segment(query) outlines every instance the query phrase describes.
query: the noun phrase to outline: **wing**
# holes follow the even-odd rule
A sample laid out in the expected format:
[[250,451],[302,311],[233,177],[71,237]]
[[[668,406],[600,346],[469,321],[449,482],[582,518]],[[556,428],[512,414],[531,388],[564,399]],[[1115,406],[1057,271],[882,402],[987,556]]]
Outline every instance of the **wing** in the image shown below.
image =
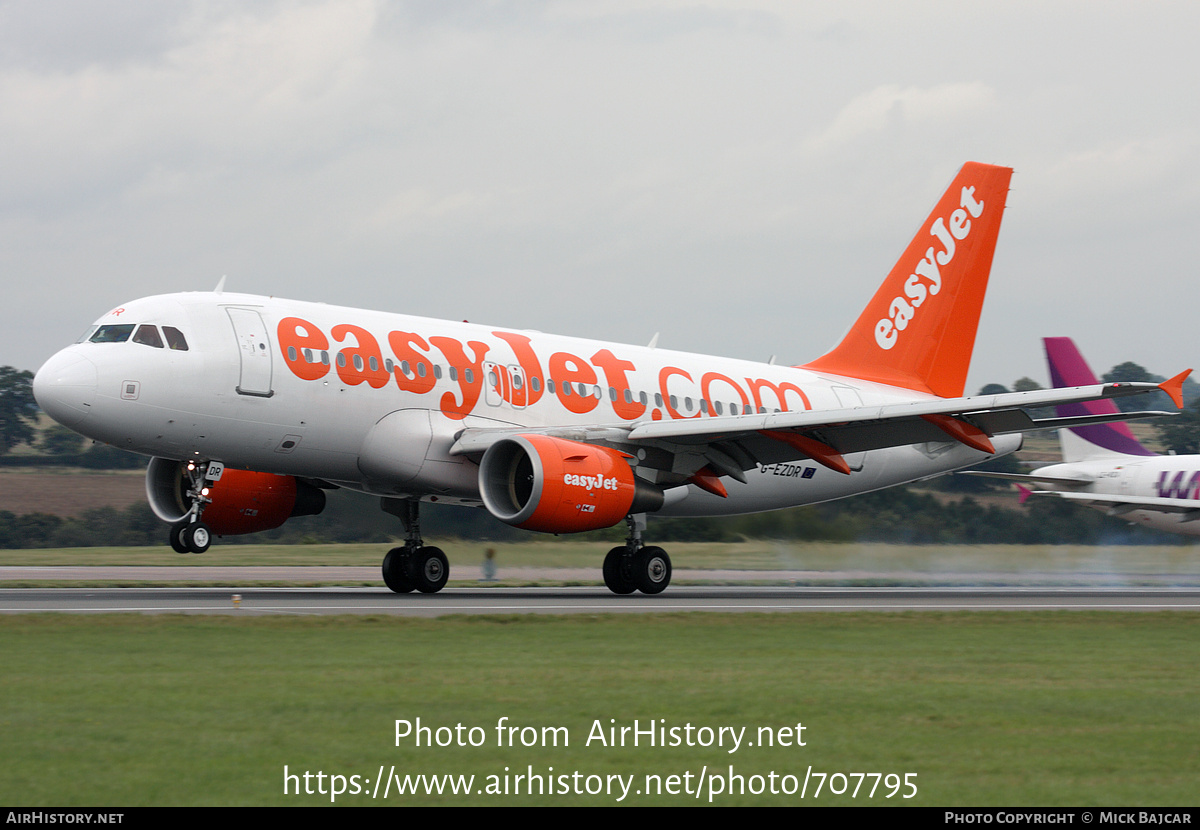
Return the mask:
[[848,475],[854,469],[848,455],[889,447],[954,440],[985,452],[994,452],[990,436],[1141,416],[1146,413],[1043,419],[1032,419],[1024,409],[1139,394],[1163,388],[1166,384],[1119,383],[958,398],[935,398],[903,403],[832,410],[767,413],[661,421],[647,420],[630,424],[550,427],[468,428],[459,433],[450,451],[454,455],[483,453],[493,442],[514,434],[541,434],[585,443],[605,445],[637,457],[638,465],[657,469],[659,482],[668,485],[690,482],[702,486],[723,474],[745,483],[745,472],[756,467],[806,458]]
[[[1081,472],[1068,475],[1055,475],[1032,473],[1007,473],[978,470],[956,472],[955,475],[967,475],[1011,481],[1021,484],[1038,484],[1059,486],[1070,488],[1087,486],[1095,481],[1094,477],[1086,473]],[[1056,464],[1049,466],[1063,466]]]
[[1194,499],[1126,496],[1073,492],[1034,490],[1030,495],[1048,495],[1081,502],[1089,506],[1098,507],[1108,506],[1106,512],[1113,516],[1120,516],[1138,510],[1178,514],[1187,514],[1183,520],[1190,521],[1200,518],[1200,502]]

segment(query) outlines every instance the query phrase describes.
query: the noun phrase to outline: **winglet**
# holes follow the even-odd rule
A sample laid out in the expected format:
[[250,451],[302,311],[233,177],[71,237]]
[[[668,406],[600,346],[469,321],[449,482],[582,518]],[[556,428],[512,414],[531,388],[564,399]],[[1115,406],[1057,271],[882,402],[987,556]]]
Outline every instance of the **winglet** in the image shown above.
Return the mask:
[[1019,493],[1019,504],[1023,505],[1033,493],[1033,489],[1017,483],[1016,487]]
[[1178,409],[1183,409],[1182,386],[1183,382],[1190,374],[1192,370],[1188,369],[1173,377],[1159,384],[1159,388],[1167,394],[1172,400]]
[[832,351],[801,368],[951,397],[962,396],[1012,172],[1009,168],[970,162],[963,166],[844,339]]

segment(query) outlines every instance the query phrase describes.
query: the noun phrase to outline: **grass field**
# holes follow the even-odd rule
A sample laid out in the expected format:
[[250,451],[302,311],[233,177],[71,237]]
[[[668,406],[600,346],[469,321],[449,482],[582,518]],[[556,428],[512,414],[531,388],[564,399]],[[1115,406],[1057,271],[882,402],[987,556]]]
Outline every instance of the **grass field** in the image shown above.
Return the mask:
[[54,469],[38,468],[0,468],[0,506],[18,515],[36,512],[62,516],[78,516],[86,510],[98,507],[113,507],[124,509],[131,504],[145,501],[145,470],[96,471],[73,468]]
[[[170,616],[13,616],[0,619],[0,803],[49,806],[328,804],[330,795],[284,796],[284,767],[318,789],[317,772],[354,776],[369,792],[380,772],[475,775],[474,789],[509,786],[509,795],[390,796],[387,802],[345,793],[337,804],[614,804],[617,795],[514,795],[514,775],[580,775],[567,788],[634,776],[625,804],[696,804],[691,794],[639,795],[649,773],[694,789],[701,772],[741,775],[748,790],[774,772],[777,786],[800,786],[810,766],[816,773],[916,773],[916,798],[867,798],[868,778],[857,799],[823,792],[814,801],[815,777],[803,804],[846,804],[1147,806],[1195,804],[1200,726],[1200,617],[1191,614],[1049,613],[778,615],[682,614],[629,617],[355,618],[243,619]],[[805,746],[673,747],[585,745],[593,726],[632,725],[634,719],[670,727],[746,727],[745,739],[802,723]],[[430,726],[480,726],[481,747],[415,747],[410,737],[395,745],[396,718]],[[498,747],[495,724],[504,717],[517,727],[565,727],[569,746]],[[798,795],[716,795],[716,804],[796,804]]]

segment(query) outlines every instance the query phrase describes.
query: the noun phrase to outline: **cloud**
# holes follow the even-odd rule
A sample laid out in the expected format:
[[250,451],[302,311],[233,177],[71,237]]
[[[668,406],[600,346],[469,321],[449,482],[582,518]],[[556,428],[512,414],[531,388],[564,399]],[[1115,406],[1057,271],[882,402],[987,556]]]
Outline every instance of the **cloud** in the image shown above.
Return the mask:
[[854,143],[864,136],[882,132],[894,133],[910,129],[932,128],[979,116],[996,105],[996,93],[991,87],[979,82],[939,84],[928,88],[903,87],[893,84],[882,85],[853,98],[840,110],[826,129],[811,140],[811,147],[818,152],[830,152]]
[[[657,329],[672,347],[803,360],[829,347],[857,312],[958,166],[967,159],[1012,164],[1017,170],[985,323],[1018,319],[1040,328],[1027,285],[1063,285],[1078,272],[1098,286],[1125,284],[1152,228],[1161,269],[1196,259],[1186,246],[1200,188],[1196,138],[1190,34],[1193,3],[1091,4],[1083,29],[1077,10],[1017,2],[946,13],[938,3],[623,0],[611,3],[270,0],[127,0],[114,9],[85,0],[0,0],[0,272],[6,277],[8,325],[1,362],[32,368],[108,307],[140,295],[211,287],[223,273],[236,289],[644,342]],[[1008,366],[1012,338],[981,352]],[[1034,364],[993,373],[1003,381],[1038,370]],[[1165,312],[1182,316],[1189,303],[1174,300]]]

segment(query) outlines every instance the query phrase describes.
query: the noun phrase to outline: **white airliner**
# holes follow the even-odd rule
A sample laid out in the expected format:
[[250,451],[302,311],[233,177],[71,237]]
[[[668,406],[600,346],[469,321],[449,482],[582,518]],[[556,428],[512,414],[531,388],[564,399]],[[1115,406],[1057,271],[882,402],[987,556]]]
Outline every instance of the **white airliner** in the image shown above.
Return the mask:
[[136,299],[107,313],[75,344],[54,355],[37,373],[33,389],[40,406],[57,421],[93,439],[150,456],[147,495],[177,551],[202,552],[216,535],[261,531],[324,507],[323,489],[342,487],[382,497],[383,509],[403,519],[408,540],[383,558],[383,580],[394,591],[438,592],[449,569],[443,552],[422,542],[417,514],[421,501],[479,505],[510,526],[563,534],[628,523],[627,543],[610,551],[603,563],[604,582],[615,593],[660,593],[671,580],[671,559],[661,548],[642,544],[645,515],[708,516],[756,512],[841,498],[960,469],[1019,448],[1023,431],[1044,428],[1021,408],[1127,395],[1157,388],[1154,384],[1116,384],[961,398],[1011,174],[1008,168],[969,163],[962,168],[846,337],[832,352],[804,366],[775,365],[220,291]]
[[[1200,535],[1200,455],[1158,455],[1143,446],[1124,423],[1092,423],[1059,430],[1064,463],[1044,466],[1029,474],[978,473],[1019,482],[1023,501],[1032,496],[1051,496],[1076,501],[1137,524],[1185,535]],[[1043,338],[1052,385],[1056,387],[1096,383],[1094,374],[1070,338]],[[1110,399],[1057,406],[1057,415],[1068,418],[1116,414],[1117,408]]]

